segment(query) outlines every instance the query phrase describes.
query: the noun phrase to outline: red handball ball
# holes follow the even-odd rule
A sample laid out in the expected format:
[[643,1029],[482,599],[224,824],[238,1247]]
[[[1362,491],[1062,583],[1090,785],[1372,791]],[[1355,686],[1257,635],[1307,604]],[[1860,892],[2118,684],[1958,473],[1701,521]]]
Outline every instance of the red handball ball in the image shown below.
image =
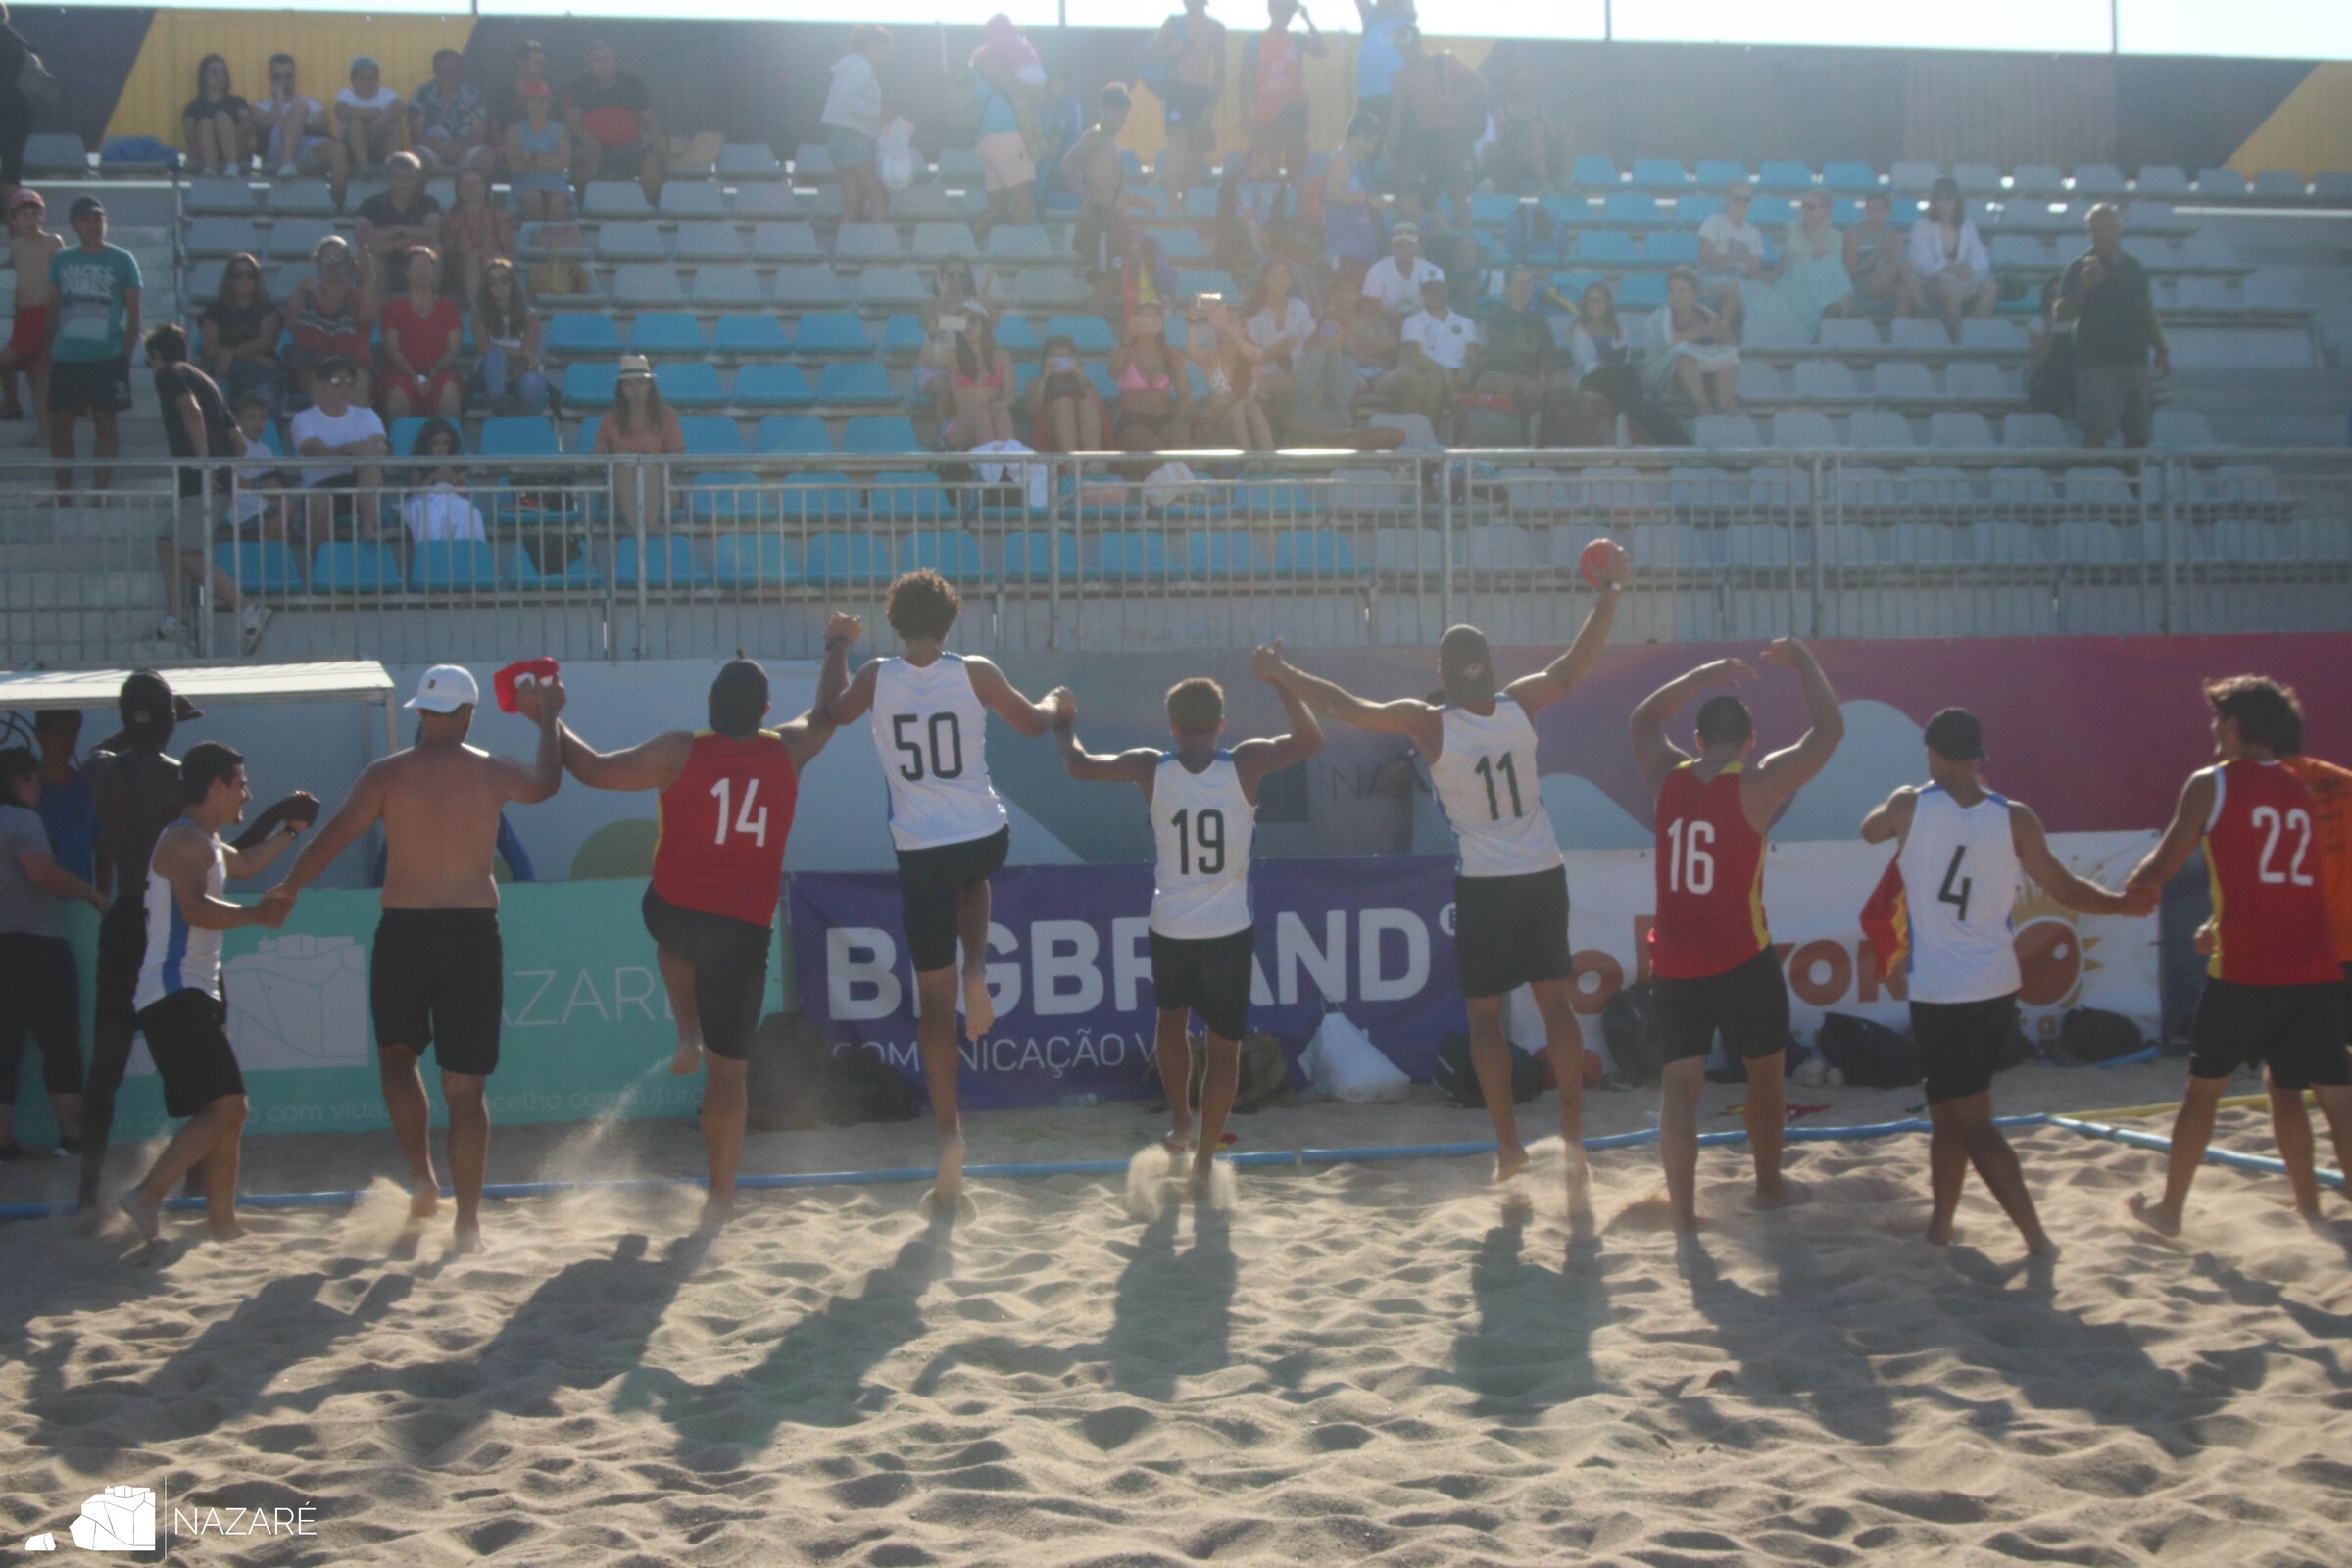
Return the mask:
[[1597,588],[1602,584],[1606,576],[1626,561],[1625,549],[1613,539],[1602,537],[1589,542],[1580,554],[1579,568],[1588,583]]

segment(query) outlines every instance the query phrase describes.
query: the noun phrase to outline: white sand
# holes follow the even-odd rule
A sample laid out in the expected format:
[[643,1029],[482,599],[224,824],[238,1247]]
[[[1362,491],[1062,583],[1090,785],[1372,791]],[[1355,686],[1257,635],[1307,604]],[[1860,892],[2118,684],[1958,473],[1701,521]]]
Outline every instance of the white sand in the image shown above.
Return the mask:
[[[716,1240],[691,1234],[699,1194],[578,1195],[491,1205],[491,1257],[445,1259],[442,1229],[403,1246],[396,1193],[342,1210],[249,1211],[246,1241],[203,1246],[195,1215],[169,1219],[176,1243],[141,1265],[121,1230],[86,1240],[62,1221],[0,1228],[0,1549],[69,1523],[81,1498],[112,1481],[164,1487],[169,1500],[315,1507],[319,1535],[300,1542],[193,1544],[178,1560],[252,1563],[871,1564],[1803,1563],[2352,1563],[2352,1204],[2315,1231],[2287,1211],[2283,1181],[2208,1168],[2179,1247],[2130,1224],[2121,1200],[2155,1184],[2159,1156],[2041,1129],[2018,1140],[2063,1259],[2048,1273],[2022,1267],[2016,1236],[1972,1180],[1959,1248],[1925,1247],[1925,1139],[1791,1146],[1790,1167],[1812,1201],[1772,1215],[1742,1211],[1743,1150],[1701,1156],[1710,1234],[1690,1252],[1656,1228],[1654,1151],[1595,1155],[1599,1236],[1576,1241],[1551,1201],[1507,1211],[1467,1159],[1243,1173],[1230,1214],[1174,1203],[1149,1224],[1128,1217],[1125,1177],[975,1182],[979,1218],[948,1234],[926,1231],[910,1186],[747,1195],[744,1216]],[[491,1175],[692,1170],[700,1154],[689,1127],[503,1129]],[[1421,1100],[1396,1108],[1319,1106],[1237,1120],[1246,1148],[1476,1139],[1485,1118]],[[1124,1107],[975,1117],[974,1160],[1130,1155],[1155,1125]],[[393,1168],[388,1138],[254,1140],[249,1188],[346,1186]],[[841,1133],[754,1135],[746,1164],[763,1170],[917,1162],[929,1143],[927,1122]],[[2174,1098],[2178,1065],[2101,1073],[2026,1070],[2000,1080],[2004,1109],[2072,1108]],[[1797,1091],[1851,1123],[1902,1112],[1910,1095]],[[1592,1131],[1643,1125],[1650,1095],[1595,1094]],[[5,1167],[0,1201],[49,1190],[59,1173]],[[2230,1111],[2221,1142],[2268,1152],[2258,1117]]]

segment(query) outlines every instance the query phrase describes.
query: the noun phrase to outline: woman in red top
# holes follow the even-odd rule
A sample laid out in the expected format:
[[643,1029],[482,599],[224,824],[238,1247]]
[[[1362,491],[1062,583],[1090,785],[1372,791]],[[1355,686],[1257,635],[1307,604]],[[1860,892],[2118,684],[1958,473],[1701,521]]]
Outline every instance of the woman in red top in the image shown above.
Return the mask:
[[456,300],[436,293],[442,260],[432,248],[416,247],[407,259],[407,291],[385,303],[381,314],[383,413],[391,420],[417,415],[457,419],[462,410],[462,386],[456,368],[463,337],[463,319]]

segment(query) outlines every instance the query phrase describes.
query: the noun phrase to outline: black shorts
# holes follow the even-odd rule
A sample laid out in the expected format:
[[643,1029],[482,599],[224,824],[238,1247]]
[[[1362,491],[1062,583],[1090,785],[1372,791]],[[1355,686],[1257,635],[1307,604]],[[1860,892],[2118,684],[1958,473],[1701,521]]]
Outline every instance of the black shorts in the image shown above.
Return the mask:
[[499,1064],[505,968],[495,908],[384,909],[375,934],[370,958],[370,1007],[378,1049],[400,1047],[420,1055],[432,1049],[441,1071],[487,1077]]
[[693,993],[705,1049],[721,1058],[745,1060],[760,1022],[772,936],[770,928],[727,916],[683,908],[649,889],[640,904],[646,929],[661,949],[688,961],[693,971]]
[[1168,937],[1154,931],[1148,934],[1155,1008],[1165,1010],[1197,1012],[1210,1035],[1236,1042],[1247,1031],[1253,973],[1254,929],[1247,928],[1222,937],[1192,939]]
[[1654,977],[1652,984],[1663,1039],[1663,1062],[1707,1056],[1720,1030],[1728,1056],[1740,1061],[1752,1061],[1786,1050],[1790,1036],[1790,1005],[1788,987],[1778,953],[1768,947],[1744,962],[1715,975],[1695,978]]
[[2016,1023],[2016,996],[2006,996],[1966,1003],[1936,1003],[1913,1000],[1909,1004],[1912,1033],[1925,1066],[1925,1097],[1928,1104],[1986,1094]]
[[2341,982],[2281,986],[2258,985],[2209,978],[2197,1004],[2190,1027],[2190,1076],[2207,1079],[2227,1078],[2240,1066],[2262,1064],[2277,1087],[2292,1090],[2352,1085],[2352,1055],[2346,1048],[2345,988]]
[[1568,938],[1569,897],[1564,865],[1523,875],[1480,877],[1456,875],[1454,944],[1457,984],[1465,1000],[1504,996],[1526,983],[1568,979],[1574,971]]
[[119,413],[132,408],[127,359],[114,359],[99,361],[53,361],[49,369],[48,406],[52,413],[74,414],[102,412]]
[[24,1039],[29,1033],[42,1056],[44,1088],[52,1095],[80,1093],[84,1083],[79,1041],[77,976],[72,951],[65,937],[26,933],[0,933],[0,1107],[15,1104]]
[[912,967],[917,975],[956,965],[960,896],[964,888],[986,881],[1004,865],[1009,846],[1009,824],[985,837],[933,848],[897,852],[904,927]]
[[93,977],[93,1034],[102,1041],[110,1035],[125,1041],[136,1030],[134,997],[144,959],[145,936],[143,900],[136,896],[117,897],[100,922]]
[[219,1098],[246,1093],[241,1073],[225,1030],[226,1005],[216,996],[193,988],[170,994],[135,1014],[164,1088],[166,1112],[174,1119],[192,1116]]

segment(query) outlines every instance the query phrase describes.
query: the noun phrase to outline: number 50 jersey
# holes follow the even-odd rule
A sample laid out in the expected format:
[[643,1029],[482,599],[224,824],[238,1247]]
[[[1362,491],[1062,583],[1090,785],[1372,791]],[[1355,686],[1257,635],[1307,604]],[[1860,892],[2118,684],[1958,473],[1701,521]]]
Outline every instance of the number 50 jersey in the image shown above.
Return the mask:
[[1937,784],[1921,788],[1898,859],[1909,928],[1908,999],[1917,1002],[1952,1004],[1987,1001],[2019,992],[2023,981],[2013,943],[2012,914],[2020,878],[2009,801],[1988,791],[1975,806],[1962,808]]
[[1563,864],[1550,819],[1542,800],[1537,765],[1537,734],[1524,709],[1509,695],[1497,695],[1494,713],[1482,716],[1452,704],[1442,709],[1443,748],[1431,770],[1435,791],[1456,832],[1459,846],[1458,873],[1465,877],[1505,877],[1542,872]]
[[773,925],[780,896],[782,865],[797,804],[797,771],[785,743],[774,732],[760,731],[741,741],[707,731],[695,735],[683,769],[659,797],[660,832],[654,859],[653,892],[678,907],[766,926]]
[[985,752],[987,711],[973,688],[962,657],[945,653],[923,667],[895,657],[879,662],[871,710],[872,730],[888,789],[890,826],[895,846],[900,852],[933,848],[986,838],[1006,825],[1009,817],[992,786]]

